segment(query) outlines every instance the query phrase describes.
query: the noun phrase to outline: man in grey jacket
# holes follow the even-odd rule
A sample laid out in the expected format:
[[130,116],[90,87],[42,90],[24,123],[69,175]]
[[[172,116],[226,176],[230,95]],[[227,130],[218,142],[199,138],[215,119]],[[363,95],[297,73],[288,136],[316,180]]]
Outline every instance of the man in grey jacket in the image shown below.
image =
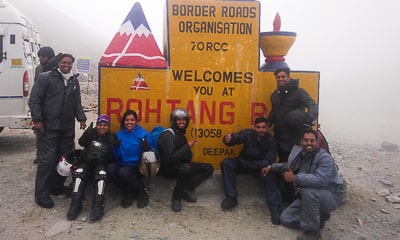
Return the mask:
[[296,239],[300,240],[307,239],[322,239],[320,230],[324,227],[325,222],[329,219],[330,213],[336,209],[341,205],[344,195],[343,182],[338,174],[335,162],[328,153],[318,147],[318,135],[313,129],[306,129],[303,134],[301,140],[301,146],[297,145],[293,147],[288,159],[288,163],[275,163],[262,169],[262,172],[265,176],[270,171],[277,172],[283,174],[285,182],[293,183],[296,190],[296,199],[282,212],[280,220],[282,225],[291,228],[300,228],[306,231]]
[[74,146],[75,130],[75,117],[80,123],[80,129],[86,129],[86,118],[81,104],[80,87],[77,77],[71,73],[72,66],[75,59],[71,54],[62,54],[59,59],[58,63],[58,67],[50,71],[40,74],[33,87],[29,100],[29,105],[34,125],[33,128],[37,134],[38,162],[35,183],[35,201],[40,207],[47,208],[51,208],[55,205],[49,195],[51,194],[58,195],[64,193],[64,184],[65,178],[57,174],[56,167],[58,161],[62,155],[73,150]]

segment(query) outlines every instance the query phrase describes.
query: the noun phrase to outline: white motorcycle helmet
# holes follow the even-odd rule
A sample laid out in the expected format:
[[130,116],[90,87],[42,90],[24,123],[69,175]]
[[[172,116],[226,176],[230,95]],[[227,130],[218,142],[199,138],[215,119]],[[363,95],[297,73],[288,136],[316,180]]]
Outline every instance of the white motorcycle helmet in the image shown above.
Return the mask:
[[59,175],[67,177],[71,175],[71,169],[73,166],[78,164],[82,162],[81,156],[82,150],[78,149],[78,150],[71,151],[71,152],[65,155],[61,156],[61,157],[57,165],[57,171]]

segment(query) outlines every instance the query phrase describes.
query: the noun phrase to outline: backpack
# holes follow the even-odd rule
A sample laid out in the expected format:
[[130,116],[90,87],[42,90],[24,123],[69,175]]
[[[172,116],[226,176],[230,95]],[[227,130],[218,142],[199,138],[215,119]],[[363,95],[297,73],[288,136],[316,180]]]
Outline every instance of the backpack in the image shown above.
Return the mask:
[[[318,125],[317,132],[319,139],[319,146],[320,148],[325,150],[330,156],[331,154],[328,142],[324,135],[323,134],[319,126]],[[339,172],[339,167],[335,161],[336,168],[338,172],[339,176],[342,180],[343,182],[343,186],[344,196],[342,200],[343,204],[347,199],[347,182],[343,175]],[[334,161],[333,157],[332,158]]]
[[317,131],[318,136],[319,140],[319,147],[326,151],[329,155],[331,155],[328,142],[324,135],[323,134],[320,128],[318,128]]
[[151,139],[152,137],[152,142],[154,143],[156,147],[155,151],[157,154],[159,153],[158,148],[158,143],[160,135],[165,131],[168,131],[172,133],[175,138],[175,134],[172,128],[165,128],[161,126],[155,126],[150,133]]

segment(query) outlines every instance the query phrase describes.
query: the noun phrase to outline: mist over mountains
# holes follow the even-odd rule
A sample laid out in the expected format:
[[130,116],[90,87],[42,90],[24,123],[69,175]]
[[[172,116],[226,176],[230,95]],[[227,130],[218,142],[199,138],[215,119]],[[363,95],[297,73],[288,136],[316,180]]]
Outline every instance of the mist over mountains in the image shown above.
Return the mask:
[[[319,104],[319,121],[328,140],[342,139],[358,143],[371,143],[378,144],[384,141],[400,144],[400,129],[397,122],[400,115],[400,107],[397,103],[400,82],[395,71],[399,68],[400,45],[396,41],[400,33],[399,29],[400,22],[394,4],[382,4],[378,1],[370,1],[360,5],[356,2],[343,1],[324,3],[315,0],[314,8],[309,8],[310,4],[300,3],[305,7],[292,16],[300,25],[292,29],[298,33],[298,37],[291,51],[287,62],[292,69],[297,70],[310,69],[321,72]],[[68,52],[76,56],[91,56],[94,76],[97,80],[97,63],[114,35],[107,36],[104,32],[104,26],[99,25],[93,26],[86,25],[81,20],[66,15],[43,0],[7,0],[18,8],[21,12],[32,20],[39,31],[43,44],[53,47],[56,52]],[[304,44],[300,44],[301,38],[307,39]],[[115,16],[123,20],[126,15]],[[268,5],[265,1],[260,1],[264,6]],[[303,28],[310,24],[313,28]],[[105,11],[104,18],[109,17]],[[119,26],[115,26],[116,33]]]
[[[105,34],[101,34],[101,26],[94,30],[93,27],[82,24],[79,19],[72,18],[42,0],[29,1],[23,0],[7,0],[20,10],[25,15],[32,20],[39,32],[43,46],[51,46],[56,52],[71,53],[76,57],[83,56],[91,57],[93,66],[93,63],[97,68],[97,63],[107,46],[110,40],[114,36],[105,36]],[[67,0],[65,4],[69,4]]]

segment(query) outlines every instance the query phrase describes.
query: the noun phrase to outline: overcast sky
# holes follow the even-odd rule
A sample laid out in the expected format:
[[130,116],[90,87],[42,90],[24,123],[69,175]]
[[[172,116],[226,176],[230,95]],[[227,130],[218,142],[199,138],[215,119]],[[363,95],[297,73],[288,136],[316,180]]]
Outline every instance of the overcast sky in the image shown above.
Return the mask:
[[[400,35],[400,2],[393,0],[338,0],[332,1],[310,0],[261,0],[261,31],[272,31],[272,24],[275,14],[279,11],[282,21],[281,31],[292,31],[297,33],[296,41],[289,52],[286,61],[293,70],[313,70],[321,72],[320,87],[320,120],[322,126],[329,138],[342,138],[369,143],[380,143],[386,140],[400,145],[400,128],[397,124],[400,113],[398,89],[400,85],[399,73],[400,65],[399,55],[400,51],[399,39]],[[121,0],[112,1],[104,0],[46,0],[51,4],[73,17],[81,19],[82,23],[94,28],[98,28],[100,33],[111,40],[115,33],[135,2],[140,2],[151,29],[161,48],[163,19],[163,10],[166,0],[143,0],[139,1]]]

